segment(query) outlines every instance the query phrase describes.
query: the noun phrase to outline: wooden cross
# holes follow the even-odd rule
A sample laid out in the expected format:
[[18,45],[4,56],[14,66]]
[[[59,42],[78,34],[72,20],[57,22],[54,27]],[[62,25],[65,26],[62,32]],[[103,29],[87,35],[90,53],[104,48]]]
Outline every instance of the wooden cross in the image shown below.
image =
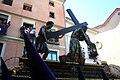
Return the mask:
[[53,32],[47,32],[47,36],[46,34],[47,38],[47,39],[56,38],[67,33],[75,30],[79,28],[83,28],[83,27],[88,25],[87,22],[79,23],[77,19],[76,19],[74,15],[70,9],[67,9],[67,11],[69,14],[72,20],[76,22],[74,22],[75,24],[76,25],[66,28]]

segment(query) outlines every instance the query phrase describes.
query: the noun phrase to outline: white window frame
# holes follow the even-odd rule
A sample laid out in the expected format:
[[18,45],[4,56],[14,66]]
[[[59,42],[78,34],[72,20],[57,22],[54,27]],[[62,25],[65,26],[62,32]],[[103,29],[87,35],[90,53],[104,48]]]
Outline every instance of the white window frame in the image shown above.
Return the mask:
[[57,53],[57,61],[59,61],[59,50],[53,49],[48,49],[51,51],[56,51]]
[[0,14],[3,14],[8,16],[8,18],[7,22],[11,21],[11,15],[7,13],[3,12],[0,12]]
[[30,19],[24,18],[23,17],[21,26],[23,26],[23,22],[24,23],[32,24],[34,29],[35,27],[35,21]]
[[3,43],[3,45],[1,53],[1,56],[2,58],[5,52],[6,42],[2,41],[0,41],[0,43]]

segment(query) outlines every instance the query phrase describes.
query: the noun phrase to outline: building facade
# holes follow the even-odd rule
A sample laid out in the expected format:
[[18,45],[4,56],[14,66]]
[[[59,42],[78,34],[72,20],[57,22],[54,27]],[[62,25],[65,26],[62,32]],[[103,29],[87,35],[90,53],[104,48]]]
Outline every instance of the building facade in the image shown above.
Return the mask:
[[[9,22],[10,20],[11,24],[7,30],[7,31],[6,35],[1,35],[0,38],[0,56],[2,56],[5,61],[8,67],[9,66],[16,66],[18,65],[19,57],[23,56],[24,52],[24,41],[22,37],[21,31],[21,27],[24,26],[27,28],[31,26],[34,36],[38,36],[38,34],[40,27],[46,23],[48,21],[52,21],[56,24],[55,25],[53,28],[53,30],[57,30],[61,29],[65,27],[65,21],[64,4],[64,0],[30,0],[26,1],[22,0],[23,1],[15,0],[0,0],[0,19],[3,23],[3,21]],[[64,54],[65,54],[65,48],[64,41],[64,37],[58,41],[53,41],[48,44],[49,48],[51,51],[51,53],[49,54],[47,59],[50,60],[58,60],[59,55]]]
[[120,45],[119,42],[120,38],[119,37],[120,31],[119,33],[120,27],[120,8],[116,8],[106,20],[104,23],[94,28],[95,29],[99,32],[98,33],[95,37],[98,42],[100,42],[99,47],[101,48],[98,50],[102,61],[107,61],[108,64],[112,64],[119,65],[120,67],[119,57],[117,56],[120,56],[119,53],[120,52],[119,45]]
[[106,20],[103,24],[96,26],[98,27],[93,28],[98,31],[98,34],[95,35],[96,40],[100,43],[97,45],[99,45],[98,49],[99,47],[98,51],[102,62],[106,61],[109,66],[111,73],[118,77],[119,79],[120,77],[120,63],[119,59],[120,53],[119,55],[120,51],[119,47],[120,43],[119,44],[120,38],[119,39],[120,30],[119,32],[120,28],[120,8],[116,8]]

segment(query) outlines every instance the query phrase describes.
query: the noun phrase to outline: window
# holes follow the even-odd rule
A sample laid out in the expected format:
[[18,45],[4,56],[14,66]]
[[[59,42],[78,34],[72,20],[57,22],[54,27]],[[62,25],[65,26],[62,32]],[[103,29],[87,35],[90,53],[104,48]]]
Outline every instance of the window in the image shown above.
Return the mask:
[[22,57],[27,57],[27,53],[26,48],[27,47],[23,46],[23,53]]
[[0,43],[0,56],[1,56],[3,45],[3,43]]
[[8,16],[3,14],[0,14],[0,26],[1,24],[0,29],[0,35],[7,35],[7,30],[10,25],[10,23],[8,27],[7,19],[8,21]]
[[23,32],[24,30],[26,34],[27,33],[29,36],[33,44],[34,42],[35,44],[35,36],[36,38],[35,33],[35,28],[33,28],[33,24],[26,23],[24,22],[22,27],[20,29],[20,38],[23,38]]
[[54,12],[50,12],[49,15],[49,17],[54,18],[55,18],[55,16]]
[[49,5],[54,7],[54,2],[50,1],[49,4]]
[[48,60],[52,60],[57,61],[57,51],[50,51],[46,59]]
[[120,12],[118,14],[120,17]]
[[3,0],[3,2],[4,4],[12,6],[12,4],[13,0]]
[[5,15],[0,13],[0,19],[2,22],[2,24],[5,20],[7,24],[8,16],[9,15]]
[[22,38],[23,36],[22,32],[25,31],[26,34],[27,32],[28,36],[32,30],[33,26],[32,24],[27,23],[23,23],[23,25],[20,29],[20,33],[21,33],[20,37]]
[[23,9],[28,11],[32,11],[32,5],[24,3],[23,8]]
[[33,26],[33,24],[25,23],[23,23],[23,26],[27,27],[27,28],[31,26],[32,28]]

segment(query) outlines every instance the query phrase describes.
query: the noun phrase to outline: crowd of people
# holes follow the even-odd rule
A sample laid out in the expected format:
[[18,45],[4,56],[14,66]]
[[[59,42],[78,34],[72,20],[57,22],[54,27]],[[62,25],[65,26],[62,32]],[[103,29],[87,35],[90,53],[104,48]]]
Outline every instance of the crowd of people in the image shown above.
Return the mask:
[[7,30],[10,26],[11,25],[11,21],[7,22],[7,20],[0,20],[0,35],[7,35]]

